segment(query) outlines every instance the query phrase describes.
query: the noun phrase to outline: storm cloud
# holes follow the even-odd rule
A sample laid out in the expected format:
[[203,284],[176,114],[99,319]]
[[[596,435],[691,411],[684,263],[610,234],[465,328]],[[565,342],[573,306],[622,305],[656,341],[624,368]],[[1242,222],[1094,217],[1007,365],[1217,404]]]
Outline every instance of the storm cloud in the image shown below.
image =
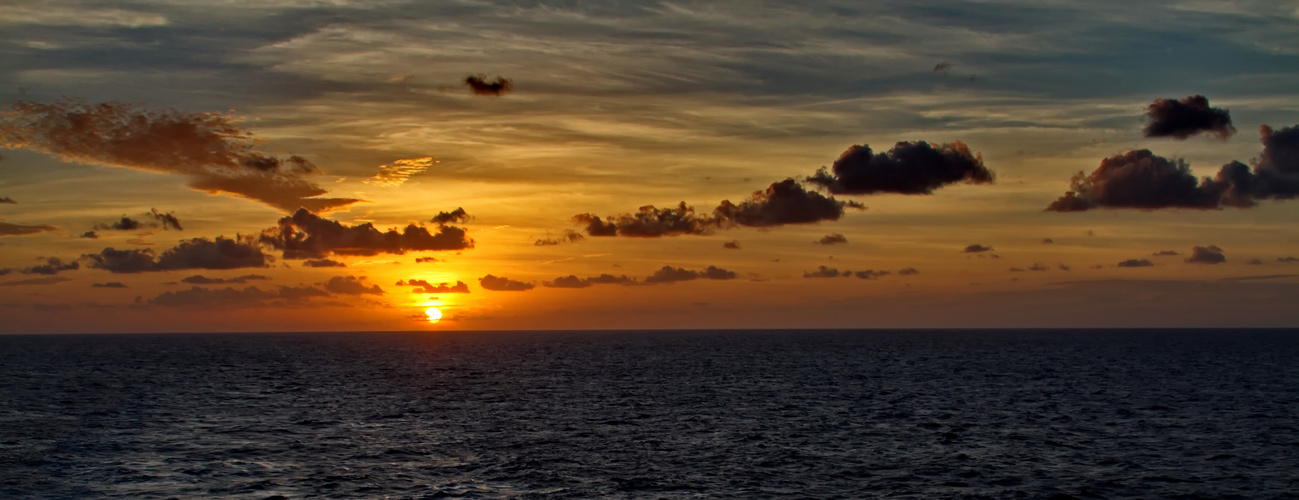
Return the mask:
[[927,195],[944,186],[957,183],[984,184],[994,182],[995,174],[985,166],[980,154],[972,153],[966,145],[959,141],[943,144],[919,141],[915,142],[899,142],[886,153],[874,153],[868,145],[853,145],[841,154],[828,170],[824,167],[808,178],[808,182],[823,186],[835,194],[866,194],[889,193],[916,195]]
[[265,230],[258,238],[259,242],[281,252],[285,259],[320,259],[332,254],[370,256],[382,253],[403,254],[408,251],[443,250],[457,250],[473,248],[473,241],[466,237],[466,230],[453,226],[440,225],[436,233],[430,233],[427,228],[409,223],[402,232],[392,229],[381,233],[370,222],[351,227],[336,221],[323,218],[305,209],[300,209],[293,214],[280,219],[277,227]]
[[1177,100],[1158,98],[1148,106],[1146,115],[1148,122],[1143,132],[1146,137],[1171,137],[1182,140],[1199,133],[1209,133],[1225,139],[1235,132],[1228,110],[1210,107],[1208,99],[1200,94]]
[[526,291],[534,288],[534,284],[509,279],[505,277],[500,277],[489,274],[478,279],[481,287],[487,290],[494,291]]
[[114,273],[133,273],[191,269],[207,269],[212,270],[259,267],[267,267],[272,260],[271,256],[267,255],[258,247],[247,242],[221,237],[211,240],[196,238],[184,241],[156,256],[151,249],[137,249],[119,250],[109,247],[96,254],[86,254],[81,257],[91,268],[102,269]]

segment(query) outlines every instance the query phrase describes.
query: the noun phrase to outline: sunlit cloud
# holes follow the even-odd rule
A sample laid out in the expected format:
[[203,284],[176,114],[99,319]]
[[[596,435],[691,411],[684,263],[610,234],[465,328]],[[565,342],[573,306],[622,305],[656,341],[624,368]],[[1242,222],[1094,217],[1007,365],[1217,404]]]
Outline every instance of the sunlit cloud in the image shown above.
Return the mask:
[[404,159],[396,160],[390,164],[380,165],[376,174],[363,182],[386,187],[398,186],[404,183],[412,176],[424,172],[433,165],[434,161],[432,157],[422,157],[424,158]]

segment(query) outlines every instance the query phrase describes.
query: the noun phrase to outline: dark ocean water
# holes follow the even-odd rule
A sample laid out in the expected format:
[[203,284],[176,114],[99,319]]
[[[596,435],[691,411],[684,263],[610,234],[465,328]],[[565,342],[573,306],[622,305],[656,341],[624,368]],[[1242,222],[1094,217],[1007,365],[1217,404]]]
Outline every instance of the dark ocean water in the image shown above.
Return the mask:
[[33,336],[0,336],[0,498],[501,498],[586,497],[643,498],[715,497],[924,498],[1299,498],[1299,332],[1289,331],[803,331]]

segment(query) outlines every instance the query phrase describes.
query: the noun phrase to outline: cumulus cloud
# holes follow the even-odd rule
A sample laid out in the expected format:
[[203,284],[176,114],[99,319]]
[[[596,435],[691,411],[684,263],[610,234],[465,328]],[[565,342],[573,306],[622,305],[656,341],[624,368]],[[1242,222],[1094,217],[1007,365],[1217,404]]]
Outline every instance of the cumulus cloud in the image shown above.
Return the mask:
[[971,153],[968,147],[960,141],[941,144],[918,141],[914,142],[899,142],[886,153],[874,153],[868,145],[852,145],[833,163],[829,170],[822,168],[806,180],[825,187],[833,194],[864,194],[891,193],[915,195],[926,195],[943,186],[961,182],[976,184],[993,183],[995,174],[984,165],[980,154]]
[[91,268],[102,269],[115,273],[133,273],[191,269],[208,269],[213,270],[258,267],[267,267],[272,258],[255,245],[240,240],[218,237],[214,240],[199,238],[184,241],[156,256],[150,249],[139,249],[117,250],[111,247],[103,249],[100,253],[83,255],[82,260],[87,261]]
[[592,236],[605,236],[650,237],[675,236],[689,234],[709,234],[717,225],[717,221],[711,217],[696,215],[694,209],[682,201],[677,207],[660,209],[650,205],[640,207],[636,213],[609,216],[606,221],[593,214],[579,214],[573,217],[574,222],[585,225],[587,233]]
[[1222,249],[1213,245],[1207,246],[1197,246],[1193,247],[1191,255],[1184,260],[1189,263],[1208,264],[1224,263],[1226,259]]
[[250,274],[232,278],[211,278],[200,275],[194,275],[179,280],[183,283],[199,285],[222,284],[244,284],[250,281],[262,281],[269,280],[272,278],[262,275]]
[[674,282],[694,280],[699,278],[699,273],[682,268],[674,268],[670,266],[664,266],[652,274],[643,281],[646,283],[670,283]]
[[1201,132],[1213,134],[1224,139],[1235,132],[1228,110],[1210,107],[1208,99],[1200,94],[1177,100],[1160,98],[1153,101],[1148,107],[1146,115],[1148,122],[1144,130],[1145,137],[1171,137],[1182,140]]
[[53,275],[63,271],[77,270],[80,266],[76,260],[65,263],[59,258],[54,257],[44,259],[45,263],[40,265],[26,267],[21,272],[25,274],[32,274]]
[[803,272],[803,278],[823,278],[846,277],[851,276],[853,272],[846,270],[841,272],[837,269],[821,265],[814,271]]
[[589,281],[579,278],[574,275],[567,275],[569,276],[559,277],[551,281],[543,281],[542,285],[546,287],[555,288],[584,288],[589,287],[592,285]]
[[1129,259],[1120,262],[1116,265],[1119,267],[1148,267],[1155,266],[1153,262],[1147,259]]
[[524,291],[534,289],[534,284],[509,279],[489,274],[479,278],[480,286],[486,290],[495,291]]
[[727,280],[737,278],[737,273],[711,265],[709,265],[699,274],[701,278],[713,280]]
[[866,270],[853,273],[854,276],[860,279],[875,280],[888,275],[893,274],[889,271],[883,270]]
[[335,276],[325,283],[324,288],[327,292],[334,294],[347,295],[381,295],[385,292],[377,285],[367,286],[364,281],[366,277],[340,276]]
[[499,76],[489,80],[487,75],[484,74],[468,75],[464,80],[464,84],[470,88],[473,94],[485,96],[500,96],[513,90],[513,81]]
[[454,223],[468,223],[472,217],[461,207],[449,212],[440,212],[431,219],[432,222],[441,226],[448,225]]
[[36,234],[44,232],[55,231],[59,228],[47,225],[23,225],[4,222],[0,222],[0,236],[15,236]]
[[90,286],[97,288],[116,288],[120,289],[123,288],[127,288],[127,286],[120,282],[109,282],[105,283],[95,283]]
[[400,232],[394,229],[382,233],[370,223],[350,226],[318,216],[305,209],[300,209],[293,214],[280,219],[277,227],[265,230],[257,240],[261,243],[282,252],[282,256],[287,259],[320,259],[332,254],[372,256],[382,253],[402,254],[408,251],[437,250],[459,250],[473,247],[473,241],[467,238],[465,230],[454,226],[439,226],[437,233],[430,233],[426,228],[412,224],[408,225]]
[[962,251],[962,253],[977,253],[986,252],[994,249],[990,246],[985,246],[981,244],[970,244],[965,247]]
[[1251,258],[1245,263],[1248,265],[1263,265],[1263,261],[1261,259],[1255,258]]
[[605,273],[598,276],[588,277],[584,279],[571,275],[557,278],[548,282],[543,282],[543,286],[554,288],[585,288],[594,285],[605,284],[636,285],[640,283],[635,279],[624,275],[614,275]]
[[538,239],[534,242],[534,246],[552,246],[564,243],[575,243],[585,239],[583,235],[570,229],[565,231],[562,235],[555,238],[550,238]]
[[723,248],[728,249],[742,249],[738,240],[734,240],[732,241],[728,241],[723,243]]
[[371,178],[364,181],[366,183],[387,187],[397,186],[403,184],[412,176],[427,170],[433,163],[433,157],[422,157],[424,158],[402,159],[395,160],[392,164],[380,165],[376,174]]
[[346,267],[345,263],[329,259],[308,259],[303,262],[304,267],[320,268],[327,267]]
[[46,153],[66,161],[99,164],[187,176],[191,188],[211,193],[227,193],[261,202],[288,212],[302,207],[315,211],[327,210],[355,203],[356,199],[316,198],[328,192],[308,179],[319,170],[308,161],[295,155],[282,159],[253,151],[253,135],[241,127],[236,116],[217,113],[194,113],[168,109],[146,109],[138,105],[115,102],[92,104],[66,99],[47,104],[25,101],[16,101],[8,113],[0,117],[0,146],[13,149],[22,148]]
[[849,242],[844,235],[836,233],[832,233],[824,236],[815,242],[817,245],[826,245],[845,244]]
[[455,285],[451,285],[448,283],[442,283],[434,285],[425,280],[414,279],[397,281],[396,286],[404,286],[415,287],[411,292],[418,293],[432,294],[443,293],[470,293],[468,285],[461,281],[457,281]]
[[328,297],[329,293],[318,288],[305,286],[299,287],[282,286],[272,290],[264,290],[250,286],[241,290],[230,287],[222,289],[211,289],[194,286],[187,290],[171,291],[165,292],[148,300],[148,303],[166,307],[253,307],[269,305],[270,301],[279,300],[291,303],[299,303],[314,297]]

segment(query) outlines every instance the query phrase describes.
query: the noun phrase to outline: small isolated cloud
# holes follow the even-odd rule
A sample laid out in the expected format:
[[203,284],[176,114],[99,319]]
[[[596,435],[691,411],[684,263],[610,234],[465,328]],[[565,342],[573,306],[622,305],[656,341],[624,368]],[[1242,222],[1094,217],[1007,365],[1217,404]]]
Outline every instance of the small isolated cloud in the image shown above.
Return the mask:
[[1050,238],[1044,238],[1042,241],[1043,244],[1053,244],[1054,242],[1054,240]]
[[1046,271],[1050,269],[1046,264],[1040,263],[1035,263],[1027,269],[1030,271]]
[[1116,265],[1119,267],[1150,267],[1155,266],[1153,262],[1147,259],[1129,259],[1120,262]]
[[0,222],[0,236],[16,236],[38,234],[44,232],[55,231],[59,228],[47,225],[23,225],[4,222]]
[[82,238],[93,239],[97,239],[99,235],[95,232],[97,231],[90,230],[92,231],[87,231],[83,233],[80,237]]
[[54,275],[60,272],[65,271],[77,270],[80,266],[79,262],[75,261],[64,263],[60,258],[54,257],[44,259],[45,263],[40,265],[26,267],[22,271],[23,274],[31,274]]
[[486,290],[495,291],[526,291],[535,288],[534,284],[509,279],[505,277],[500,277],[489,274],[479,278],[480,286]]
[[741,249],[740,243],[737,239],[732,241],[728,241],[723,243],[722,247],[726,249],[734,249],[736,250]]
[[1225,139],[1235,132],[1228,110],[1210,107],[1208,99],[1200,94],[1177,100],[1160,98],[1149,104],[1146,115],[1148,122],[1144,130],[1145,137],[1170,137],[1182,140],[1199,133],[1209,133]]
[[660,209],[650,205],[640,207],[636,213],[615,215],[603,219],[593,214],[579,214],[573,217],[574,222],[585,225],[585,229],[590,236],[654,237],[709,234],[717,225],[717,221],[711,217],[697,215],[692,207],[688,206],[685,202],[681,202],[677,207]]
[[194,275],[179,280],[183,283],[198,285],[225,284],[245,284],[250,281],[266,281],[272,278],[262,275],[250,274],[231,278],[211,278],[200,275]]
[[116,288],[120,289],[123,288],[127,288],[127,286],[120,282],[109,282],[105,283],[95,283],[90,286],[97,288]]
[[464,80],[464,84],[469,87],[474,95],[489,96],[500,96],[513,90],[513,81],[499,76],[489,80],[487,75],[484,74],[468,75]]
[[1181,254],[1176,251],[1172,250],[1162,250],[1151,254],[1158,257],[1165,256],[1176,256]]
[[824,236],[815,242],[815,244],[822,245],[826,245],[845,244],[849,242],[843,234],[833,233]]
[[411,279],[396,282],[396,286],[404,286],[415,287],[411,292],[418,293],[432,294],[445,293],[470,293],[468,285],[461,281],[457,281],[454,286],[446,282],[435,285],[425,280]]
[[335,276],[325,283],[324,289],[331,294],[350,295],[383,295],[384,291],[377,285],[367,286],[364,281],[366,277],[340,276]]
[[837,269],[821,265],[814,271],[808,271],[803,273],[803,278],[823,278],[846,277],[851,276],[853,272],[845,270],[841,272]]
[[431,219],[430,221],[441,226],[443,226],[455,223],[468,223],[472,218],[461,206],[451,212],[440,212]]
[[842,217],[846,208],[865,209],[860,203],[848,201],[840,201],[813,191],[809,191],[791,177],[782,181],[771,184],[765,191],[756,191],[747,199],[736,204],[726,200],[722,201],[714,211],[714,218],[717,224],[725,226],[770,227],[792,224],[807,224],[825,221],[836,221]]
[[1191,255],[1185,259],[1185,262],[1201,264],[1217,264],[1225,262],[1226,259],[1222,249],[1216,246],[1211,245],[1207,246],[1197,246],[1193,247]]
[[867,270],[863,271],[858,271],[852,274],[857,278],[871,280],[875,280],[888,275],[893,274],[889,271],[881,270]]
[[1248,265],[1263,265],[1263,261],[1261,259],[1255,258],[1251,258],[1245,263]]
[[0,204],[16,204],[17,202],[11,198],[9,197],[0,197]]
[[419,257],[415,259],[415,263],[428,263],[445,262],[445,260],[434,257]]
[[594,285],[605,284],[636,285],[640,283],[635,279],[624,275],[615,276],[610,274],[601,274],[601,275],[584,279],[571,275],[557,278],[548,282],[543,282],[543,286],[554,288],[586,288]]
[[273,258],[254,245],[240,240],[218,237],[214,240],[199,238],[184,241],[156,256],[151,249],[139,249],[117,250],[111,247],[103,249],[100,253],[83,255],[81,259],[88,262],[91,268],[102,269],[115,273],[133,273],[191,269],[208,269],[212,270],[259,267],[267,267]]
[[308,259],[303,262],[304,267],[320,268],[329,267],[346,267],[345,263],[329,259]]
[[1070,271],[1071,269],[1072,268],[1068,265],[1063,263],[1059,263],[1057,266],[1058,269],[1064,271]]
[[534,242],[534,246],[552,246],[564,243],[575,243],[586,239],[583,235],[573,230],[569,229],[559,236],[554,238],[548,238],[538,239]]
[[990,246],[986,246],[981,244],[970,244],[965,247],[962,251],[962,253],[980,253],[990,251],[994,249]]
[[1276,258],[1277,262],[1290,263],[1299,262],[1299,257],[1288,256],[1286,257]]
[[375,175],[363,182],[386,187],[398,186],[404,183],[412,176],[425,171],[433,165],[433,157],[424,157],[409,159],[399,159],[389,164],[380,165]]
[[370,222],[350,227],[336,221],[323,218],[304,209],[300,209],[292,215],[280,219],[277,227],[265,230],[258,238],[258,242],[280,251],[285,259],[320,259],[332,254],[370,256],[382,253],[402,254],[408,251],[439,250],[461,250],[473,247],[473,241],[467,238],[465,230],[454,226],[439,226],[437,233],[430,233],[427,228],[409,223],[401,232],[394,229],[379,231]]
[[919,272],[916,268],[910,267],[898,269],[897,274],[903,276],[907,276],[919,274]]
[[841,154],[828,170],[824,167],[808,178],[808,182],[824,186],[833,194],[866,194],[889,193],[916,195],[927,195],[944,186],[957,183],[985,184],[994,182],[995,174],[984,165],[981,155],[972,153],[966,145],[959,141],[943,144],[919,142],[899,142],[886,153],[874,153],[868,145],[854,145]]

